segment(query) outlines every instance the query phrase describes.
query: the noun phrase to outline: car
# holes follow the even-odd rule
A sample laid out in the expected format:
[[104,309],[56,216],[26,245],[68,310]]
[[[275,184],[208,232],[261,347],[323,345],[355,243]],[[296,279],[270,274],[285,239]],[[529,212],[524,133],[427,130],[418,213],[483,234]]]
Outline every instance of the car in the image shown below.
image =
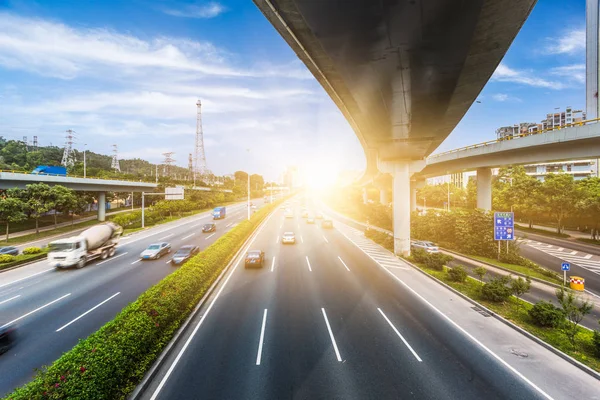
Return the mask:
[[255,205],[251,205],[251,209],[257,209],[257,206]]
[[322,224],[321,222],[321,227],[325,229],[329,229],[333,228],[333,224],[332,220],[328,219],[323,219]]
[[5,326],[0,326],[0,354],[1,354],[9,350],[14,344],[16,340],[16,328],[13,324]]
[[321,213],[317,213],[316,216],[317,219],[323,219],[323,214]]
[[8,247],[0,247],[0,255],[4,254],[16,256],[19,254],[19,250],[15,247],[11,246],[6,246]]
[[158,259],[164,255],[171,252],[171,247],[170,243],[163,242],[152,244],[139,255],[142,260],[147,259]]
[[302,213],[302,218],[307,218],[309,214],[308,215],[308,211],[304,210]]
[[208,223],[204,225],[203,224],[202,231],[204,233],[212,232],[216,231],[216,224],[212,223]]
[[264,264],[264,252],[260,250],[249,250],[246,255],[245,260],[245,268],[254,267],[260,267],[262,268]]
[[286,211],[285,216],[285,218],[293,218],[294,215],[293,214],[291,211]]
[[200,250],[199,247],[191,245],[185,245],[175,252],[175,253],[170,261],[171,265],[182,265],[192,257],[197,254],[198,254]]
[[284,232],[282,236],[282,244],[295,244],[296,240],[295,238],[295,234],[292,232]]
[[411,248],[416,249],[421,249],[430,254],[435,253],[439,253],[439,247],[435,244],[433,242],[427,241],[418,241],[414,240],[416,241],[411,241]]
[[315,223],[315,219],[312,217],[308,217],[306,220],[307,224],[313,224]]

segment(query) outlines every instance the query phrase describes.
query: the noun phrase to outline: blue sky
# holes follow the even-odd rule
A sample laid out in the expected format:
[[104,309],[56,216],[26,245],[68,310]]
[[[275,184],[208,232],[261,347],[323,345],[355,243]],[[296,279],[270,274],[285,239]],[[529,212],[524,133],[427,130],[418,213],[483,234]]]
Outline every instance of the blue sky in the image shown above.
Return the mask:
[[[193,150],[196,116],[196,98],[202,99],[207,158],[210,168],[217,174],[230,173],[238,169],[251,170],[274,180],[285,165],[323,162],[334,168],[361,169],[365,163],[363,153],[352,131],[327,95],[250,0],[181,1],[115,0],[91,1],[15,1],[0,1],[0,123],[3,135],[10,138],[38,135],[41,145],[64,143],[64,131],[70,128],[77,132],[76,147],[82,149],[85,142],[92,151],[109,154],[113,143],[117,143],[123,158],[138,157],[158,162],[163,152],[174,151],[178,165],[187,166],[187,155]],[[475,104],[439,150],[445,150],[491,139],[498,126],[524,121],[539,121],[556,107],[585,107],[585,0],[540,0],[497,71],[480,96],[481,104]]]

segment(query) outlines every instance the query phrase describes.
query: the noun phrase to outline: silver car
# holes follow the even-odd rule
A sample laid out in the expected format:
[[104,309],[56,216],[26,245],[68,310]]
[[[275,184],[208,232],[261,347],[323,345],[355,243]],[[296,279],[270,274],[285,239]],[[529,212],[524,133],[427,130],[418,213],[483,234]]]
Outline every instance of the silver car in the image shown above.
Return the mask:
[[439,253],[439,247],[432,242],[428,241],[412,241],[410,246],[414,249],[421,249],[428,253]]
[[295,244],[296,240],[295,238],[295,234],[292,232],[285,232],[282,236],[282,243],[285,244]]
[[171,247],[170,243],[163,242],[152,244],[139,255],[142,260],[149,259],[158,259],[162,256],[171,252]]

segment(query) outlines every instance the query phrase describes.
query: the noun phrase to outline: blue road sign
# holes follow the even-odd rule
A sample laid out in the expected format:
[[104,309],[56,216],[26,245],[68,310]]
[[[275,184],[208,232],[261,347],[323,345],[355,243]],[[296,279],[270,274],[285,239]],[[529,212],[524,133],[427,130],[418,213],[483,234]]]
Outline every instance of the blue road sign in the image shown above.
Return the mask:
[[564,262],[561,265],[561,270],[564,271],[569,271],[570,269],[570,263]]
[[495,212],[494,215],[494,240],[514,240],[514,214],[511,212]]

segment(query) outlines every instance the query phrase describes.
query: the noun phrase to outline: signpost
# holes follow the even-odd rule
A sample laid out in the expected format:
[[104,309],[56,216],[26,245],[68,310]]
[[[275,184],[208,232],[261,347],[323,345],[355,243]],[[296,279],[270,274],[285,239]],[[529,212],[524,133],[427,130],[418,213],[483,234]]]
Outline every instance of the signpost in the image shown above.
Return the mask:
[[561,265],[561,269],[563,272],[563,286],[566,286],[566,272],[570,270],[570,263],[566,262],[563,262]]
[[515,240],[514,233],[514,212],[494,212],[494,239],[498,241],[498,259],[500,256],[500,241],[506,241],[507,247],[507,253],[508,251],[508,241]]

